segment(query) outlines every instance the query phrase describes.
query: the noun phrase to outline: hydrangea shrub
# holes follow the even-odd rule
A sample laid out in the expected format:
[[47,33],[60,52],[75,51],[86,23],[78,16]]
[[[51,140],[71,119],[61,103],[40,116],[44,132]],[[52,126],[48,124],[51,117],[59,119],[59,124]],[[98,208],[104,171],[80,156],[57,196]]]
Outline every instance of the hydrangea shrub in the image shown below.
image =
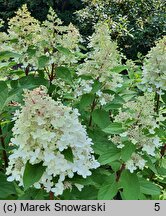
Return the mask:
[[83,46],[83,40],[77,29],[71,24],[65,27],[54,11],[50,9],[46,20],[41,23],[33,18],[28,11],[25,4],[9,22],[9,28],[7,33],[3,32],[0,33],[0,123],[0,148],[1,154],[0,165],[1,169],[0,176],[3,190],[0,189],[0,198],[11,199],[120,199],[128,200],[153,199],[166,199],[165,187],[166,165],[165,151],[166,125],[165,66],[164,62],[165,52],[165,37],[158,41],[145,57],[141,67],[131,60],[127,60],[126,64],[122,64],[122,55],[118,50],[116,42],[111,40],[108,25],[104,23],[98,23],[92,36],[86,39],[89,41],[87,48]]

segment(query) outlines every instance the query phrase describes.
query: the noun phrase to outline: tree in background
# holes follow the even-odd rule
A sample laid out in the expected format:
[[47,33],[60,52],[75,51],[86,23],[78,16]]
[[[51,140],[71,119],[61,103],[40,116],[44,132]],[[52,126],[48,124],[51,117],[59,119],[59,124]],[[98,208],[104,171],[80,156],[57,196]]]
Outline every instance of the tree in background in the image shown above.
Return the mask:
[[33,16],[37,19],[41,21],[45,20],[48,13],[49,7],[52,7],[63,21],[66,23],[64,24],[69,24],[73,18],[72,17],[74,16],[72,16],[75,11],[81,9],[82,7],[82,2],[78,0],[34,0],[36,1],[28,0],[0,0],[0,18],[4,20],[6,24],[3,30],[7,28],[7,19],[12,17],[15,15],[15,11],[24,4],[27,4],[28,8],[32,15]]
[[81,34],[88,35],[93,29],[94,24],[99,21],[106,21],[109,25],[112,39],[117,40],[119,45],[123,50],[123,51],[128,58],[136,59],[139,52],[144,55],[148,52],[151,47],[154,46],[154,41],[160,38],[165,34],[166,26],[165,20],[166,16],[166,12],[165,8],[166,4],[163,0],[104,0],[94,0],[90,1],[86,0],[82,0],[86,6],[85,8],[77,12],[78,20],[80,26]]
[[7,19],[13,17],[15,12],[21,5],[26,3],[31,14],[37,19],[41,21],[45,20],[50,6],[55,10],[61,20],[67,25],[71,22],[79,28],[80,32],[85,38],[91,35],[94,31],[94,25],[100,21],[104,21],[109,24],[111,37],[113,40],[117,40],[119,46],[127,57],[136,60],[141,52],[141,55],[146,55],[152,46],[154,46],[154,41],[161,38],[165,34],[166,26],[165,19],[166,21],[166,4],[164,0],[90,0],[34,0],[36,1],[28,0],[0,0],[0,18],[5,21],[5,26],[1,30],[7,29]]

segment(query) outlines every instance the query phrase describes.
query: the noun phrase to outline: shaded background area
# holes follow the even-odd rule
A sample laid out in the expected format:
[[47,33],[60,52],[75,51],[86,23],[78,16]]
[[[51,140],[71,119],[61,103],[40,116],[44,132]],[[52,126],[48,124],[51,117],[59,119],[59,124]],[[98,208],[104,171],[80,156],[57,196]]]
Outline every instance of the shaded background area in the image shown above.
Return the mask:
[[[1,31],[7,30],[7,19],[12,17],[19,7],[26,3],[32,15],[37,19],[41,21],[45,20],[50,6],[55,10],[59,17],[63,20],[66,25],[71,22],[79,28],[81,34],[86,38],[93,33],[94,28],[92,27],[99,21],[106,21],[110,26],[111,32],[111,36],[113,40],[117,40],[119,46],[124,54],[129,58],[135,60],[141,55],[146,55],[156,40],[161,38],[166,32],[166,4],[164,0],[90,0],[92,1],[86,0],[34,0],[0,0],[0,18],[4,20],[5,24]],[[83,12],[87,12],[84,17]]]
[[37,19],[41,21],[45,20],[46,17],[48,12],[49,7],[53,7],[54,9],[65,22],[68,23],[72,20],[72,16],[75,11],[80,9],[83,8],[83,2],[82,4],[81,0],[34,0],[36,1],[30,0],[0,0],[0,18],[4,19],[5,21],[13,16],[15,11],[24,4],[27,4],[28,8],[33,16]]

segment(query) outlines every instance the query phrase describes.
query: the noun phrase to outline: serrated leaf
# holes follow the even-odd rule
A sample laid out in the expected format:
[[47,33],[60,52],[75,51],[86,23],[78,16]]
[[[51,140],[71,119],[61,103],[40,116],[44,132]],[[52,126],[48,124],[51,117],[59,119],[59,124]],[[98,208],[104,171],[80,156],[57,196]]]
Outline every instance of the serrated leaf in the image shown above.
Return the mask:
[[117,194],[118,190],[118,184],[115,179],[115,175],[113,175],[109,177],[109,183],[108,181],[104,182],[99,190],[98,195],[98,199],[101,200],[110,200]]
[[41,162],[37,164],[35,164],[33,165],[29,163],[29,160],[26,164],[23,176],[23,182],[25,190],[29,188],[31,186],[36,182],[38,182],[41,178],[46,168],[47,167],[42,166],[43,163]]
[[121,156],[120,150],[115,147],[115,148],[113,147],[106,152],[101,155],[98,159],[99,163],[102,165],[108,164],[119,159],[120,159],[120,154]]
[[112,103],[107,104],[103,107],[106,111],[118,109],[123,106],[121,105],[123,104],[120,104],[116,103],[118,104],[114,103],[110,102]]
[[1,52],[0,53],[0,60],[6,60],[12,58],[19,58],[21,55],[20,54],[9,51],[3,51]]
[[79,105],[80,109],[83,109],[89,106],[93,103],[94,97],[94,95],[92,94],[86,94],[82,95]]
[[4,82],[6,81],[0,81],[0,112],[2,110],[5,105],[6,102],[8,97],[8,87],[6,83]]
[[98,110],[95,110],[92,114],[92,119],[94,123],[98,125],[101,129],[106,127],[110,124],[109,113],[104,110],[96,109]]
[[57,79],[58,78],[60,78],[65,81],[70,82],[72,81],[71,73],[69,69],[65,67],[60,66],[62,67],[57,67],[56,72]]
[[30,57],[32,57],[36,54],[36,50],[34,46],[30,46],[30,48],[29,46],[27,52]]
[[70,50],[67,48],[61,46],[57,46],[56,49],[60,52],[66,55],[71,55],[72,54]]
[[119,65],[121,66],[117,66],[111,69],[111,71],[115,73],[119,73],[123,71],[123,70],[127,70],[128,68],[128,67],[124,65]]
[[97,80],[94,80],[94,83],[92,87],[92,91],[90,92],[95,93],[97,92],[97,91],[101,89],[102,84]]
[[155,166],[155,165],[151,160],[150,156],[147,155],[143,155],[143,159],[147,160],[146,161],[146,164],[150,170],[151,170],[156,174],[158,174],[158,172]]
[[140,185],[137,175],[135,173],[131,173],[127,170],[124,170],[122,173],[121,177],[120,178],[120,186],[122,186],[123,190],[123,195],[126,200],[138,200],[140,193]]
[[164,103],[166,103],[166,91],[162,91],[165,93],[161,95],[161,97]]
[[38,67],[39,69],[43,69],[47,64],[49,60],[49,57],[42,55],[44,56],[40,56],[38,59]]
[[16,194],[16,190],[13,183],[11,182],[9,182],[7,181],[7,177],[2,173],[0,173],[0,198],[5,198],[12,194]]
[[27,89],[32,90],[35,88],[40,86],[41,85],[48,86],[48,81],[44,79],[45,78],[30,76],[31,75],[24,77],[23,77],[17,81],[16,86],[14,86],[14,87],[9,93],[8,101],[14,100],[17,101],[21,102],[20,101],[22,98],[23,89]]
[[153,183],[145,179],[141,178],[139,178],[140,188],[141,193],[149,195],[160,195],[160,191],[161,192],[159,187]]
[[125,131],[123,127],[122,128],[122,123],[118,123],[114,122],[116,123],[112,123],[102,130],[106,133],[109,134],[119,134],[124,132]]
[[107,135],[99,129],[94,129],[90,131],[89,130],[89,135],[92,139],[94,144],[93,147],[94,150],[96,154],[97,154],[101,155],[109,150],[109,149],[116,148],[114,144],[109,140],[108,139]]
[[134,151],[135,151],[136,147],[133,143],[129,142],[125,142],[125,146],[122,148],[121,155],[122,160],[125,162],[129,159]]

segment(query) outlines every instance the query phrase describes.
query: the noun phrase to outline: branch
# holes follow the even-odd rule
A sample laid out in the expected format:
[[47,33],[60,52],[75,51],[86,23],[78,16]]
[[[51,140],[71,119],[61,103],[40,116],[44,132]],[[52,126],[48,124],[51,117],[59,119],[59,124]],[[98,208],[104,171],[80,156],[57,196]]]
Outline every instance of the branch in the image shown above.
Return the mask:
[[96,102],[94,98],[92,105],[91,106],[91,112],[89,122],[89,128],[92,124],[92,114],[96,105]]
[[3,148],[2,153],[2,158],[4,161],[4,165],[6,169],[8,166],[8,159],[7,154],[5,148],[5,143],[4,139],[1,124],[0,127],[0,138],[1,144]]
[[54,200],[54,193],[50,191],[49,194],[50,200]]
[[118,182],[122,173],[125,168],[125,164],[122,164],[122,165],[119,171],[117,171],[116,176],[116,182]]

